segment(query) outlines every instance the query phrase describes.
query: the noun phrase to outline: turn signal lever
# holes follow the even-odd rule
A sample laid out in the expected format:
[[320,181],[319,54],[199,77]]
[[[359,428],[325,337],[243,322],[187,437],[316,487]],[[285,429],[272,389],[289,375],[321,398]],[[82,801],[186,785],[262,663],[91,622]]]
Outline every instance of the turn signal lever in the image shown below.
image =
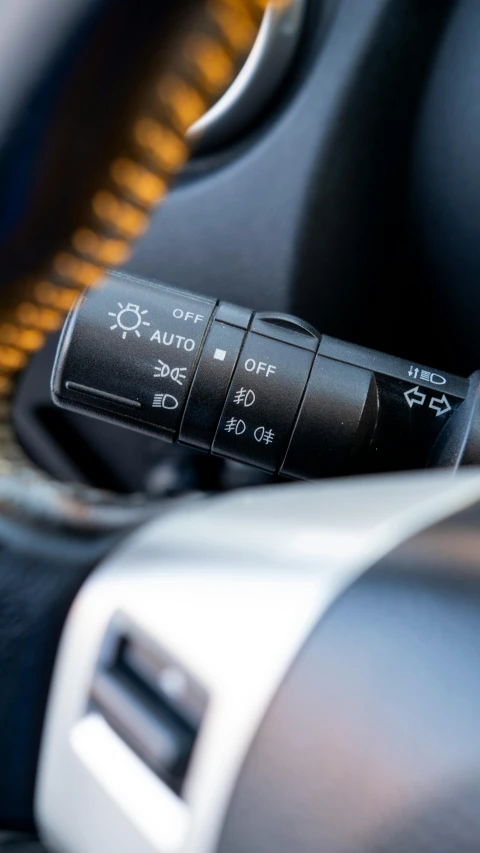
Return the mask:
[[352,472],[480,463],[480,411],[478,416],[478,374],[468,380],[328,337],[296,317],[273,313],[257,313],[231,304],[119,274],[110,274],[106,287],[84,293],[67,320],[59,347],[52,380],[52,396],[59,405],[166,439],[195,447],[292,478],[306,479]]

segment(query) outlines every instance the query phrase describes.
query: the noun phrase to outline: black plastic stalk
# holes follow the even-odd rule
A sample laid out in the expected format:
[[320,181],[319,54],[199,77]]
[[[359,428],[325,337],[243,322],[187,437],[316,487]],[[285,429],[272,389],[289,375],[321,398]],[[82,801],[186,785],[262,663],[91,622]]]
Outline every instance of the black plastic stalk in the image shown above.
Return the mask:
[[[473,407],[472,386],[467,379],[323,336],[302,320],[286,315],[252,312],[247,309],[120,274],[111,274],[105,288],[85,293],[68,318],[60,342],[52,379],[52,396],[58,405],[173,441],[177,441],[298,480],[362,471],[396,470],[443,463],[454,454],[443,451],[445,434],[448,446],[459,443],[458,431],[472,428],[472,418],[466,417],[465,406]],[[480,457],[467,441],[470,451],[463,456],[471,465]]]

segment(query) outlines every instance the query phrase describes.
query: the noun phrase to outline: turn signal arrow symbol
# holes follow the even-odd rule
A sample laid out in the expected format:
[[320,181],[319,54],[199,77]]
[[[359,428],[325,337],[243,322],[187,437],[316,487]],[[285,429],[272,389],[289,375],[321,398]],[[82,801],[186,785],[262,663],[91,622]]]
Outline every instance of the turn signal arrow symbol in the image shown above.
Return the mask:
[[415,386],[408,391],[404,393],[404,395],[409,406],[411,409],[416,404],[422,406],[426,399],[426,395],[419,391],[419,386]]
[[436,411],[436,417],[440,416],[447,413],[451,411],[451,407],[445,394],[440,398],[433,398],[430,400],[429,407],[430,408]]

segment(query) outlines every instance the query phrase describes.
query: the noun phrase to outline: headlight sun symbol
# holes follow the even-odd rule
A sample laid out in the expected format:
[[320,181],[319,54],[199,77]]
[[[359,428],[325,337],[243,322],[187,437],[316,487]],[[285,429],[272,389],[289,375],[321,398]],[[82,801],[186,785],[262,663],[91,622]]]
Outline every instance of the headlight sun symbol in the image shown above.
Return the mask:
[[142,325],[150,327],[150,323],[143,319],[143,315],[148,313],[147,308],[140,312],[140,306],[129,302],[125,308],[122,303],[118,302],[119,312],[109,312],[109,316],[116,318],[116,323],[110,326],[110,330],[114,330],[118,328],[122,329],[122,340],[127,337],[128,332],[134,332],[137,337],[141,337],[139,329]]

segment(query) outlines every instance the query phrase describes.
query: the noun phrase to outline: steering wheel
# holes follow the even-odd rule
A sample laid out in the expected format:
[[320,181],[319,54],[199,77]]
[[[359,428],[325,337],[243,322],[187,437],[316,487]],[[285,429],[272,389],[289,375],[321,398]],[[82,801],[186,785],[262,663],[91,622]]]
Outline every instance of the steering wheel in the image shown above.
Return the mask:
[[[476,676],[479,474],[434,472],[348,479],[309,485],[277,485],[213,499],[196,495],[168,501],[118,495],[55,480],[28,459],[11,423],[18,378],[52,331],[58,330],[83,289],[101,285],[106,269],[127,264],[132,243],[146,231],[150,216],[184,167],[193,144],[187,132],[227,90],[253,45],[265,12],[264,0],[185,0],[180,4],[142,0],[43,0],[39,2],[4,0],[0,49],[1,309],[0,328],[0,532],[0,829],[39,834],[43,845],[60,853],[214,851],[353,851],[478,851],[480,826],[476,817],[479,684]],[[347,30],[357,67],[366,71],[363,99],[371,98],[373,34],[389,49],[389,31],[402,3],[364,2],[362,25],[351,35],[352,2],[324,2],[321,21],[336,24],[326,53]],[[374,140],[373,125],[347,109],[350,144],[365,152]],[[435,14],[419,11],[415,20],[433,42],[451,9],[442,3]],[[349,143],[332,135],[323,164],[352,164]],[[312,218],[302,221],[302,274],[311,264]],[[435,91],[429,100],[417,162],[427,150]],[[346,87],[338,51],[334,52],[349,106],[361,89]],[[332,243],[338,244],[343,218],[331,222]],[[425,210],[434,179],[423,188]],[[18,845],[18,838],[6,834],[3,845]],[[314,144],[304,162],[317,163]],[[297,186],[308,192],[299,166]]]

